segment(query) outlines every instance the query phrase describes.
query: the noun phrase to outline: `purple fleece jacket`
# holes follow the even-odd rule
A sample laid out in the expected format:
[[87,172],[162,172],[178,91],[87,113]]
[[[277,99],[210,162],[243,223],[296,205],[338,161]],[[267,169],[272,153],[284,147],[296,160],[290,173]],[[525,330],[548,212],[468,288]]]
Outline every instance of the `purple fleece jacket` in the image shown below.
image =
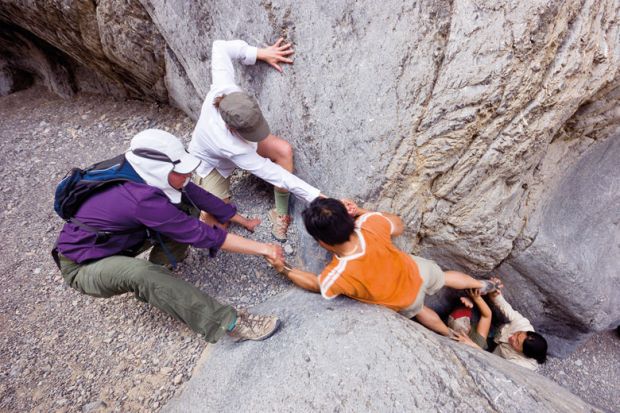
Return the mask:
[[[92,196],[83,203],[75,217],[81,222],[103,231],[116,232],[147,227],[178,242],[201,248],[209,248],[213,255],[221,246],[225,240],[227,232],[221,228],[207,225],[178,209],[161,190],[146,184],[127,182],[120,185],[116,185]],[[105,242],[96,243],[96,234],[70,222],[65,224],[59,236],[57,246],[60,253],[76,263],[83,263],[117,254],[126,249],[137,246],[146,240],[146,231],[139,231],[128,234],[114,234]],[[183,201],[191,205],[188,198],[200,209],[208,212],[220,222],[228,222],[236,213],[236,206],[226,203],[191,182],[184,188]]]

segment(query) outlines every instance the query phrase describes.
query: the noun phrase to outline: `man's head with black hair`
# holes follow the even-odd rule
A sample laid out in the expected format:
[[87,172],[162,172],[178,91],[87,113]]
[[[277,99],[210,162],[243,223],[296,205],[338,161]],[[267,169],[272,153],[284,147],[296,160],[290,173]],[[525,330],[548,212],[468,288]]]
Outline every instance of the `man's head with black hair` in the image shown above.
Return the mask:
[[529,358],[534,358],[540,365],[546,361],[547,343],[544,337],[538,333],[531,331],[519,331],[512,334],[508,339],[509,345],[515,350],[522,353]]
[[343,203],[337,199],[329,198],[316,198],[302,213],[302,215],[306,229],[310,235],[314,237],[316,241],[321,241],[326,244],[331,246],[341,244],[349,240],[354,231],[354,220],[348,213]]
[[543,336],[538,333],[531,331],[527,331],[527,336],[523,342],[523,354],[530,358],[534,358],[539,364],[543,364],[546,360],[547,350],[547,344],[546,340]]

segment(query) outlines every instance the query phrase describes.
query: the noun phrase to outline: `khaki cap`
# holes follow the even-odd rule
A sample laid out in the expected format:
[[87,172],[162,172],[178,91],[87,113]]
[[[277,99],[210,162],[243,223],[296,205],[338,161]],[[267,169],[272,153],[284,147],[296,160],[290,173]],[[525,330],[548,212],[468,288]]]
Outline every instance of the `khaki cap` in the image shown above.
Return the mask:
[[244,92],[235,92],[225,96],[221,101],[219,105],[219,111],[225,123],[239,133],[245,139],[252,142],[259,142],[266,138],[270,133],[269,127],[255,99]]

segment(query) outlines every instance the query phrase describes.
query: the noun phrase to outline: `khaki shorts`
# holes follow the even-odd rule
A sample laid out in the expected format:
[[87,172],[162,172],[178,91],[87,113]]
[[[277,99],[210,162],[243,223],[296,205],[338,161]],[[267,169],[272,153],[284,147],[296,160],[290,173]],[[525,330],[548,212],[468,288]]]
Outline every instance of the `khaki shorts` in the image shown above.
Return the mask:
[[423,309],[425,296],[428,295],[433,295],[439,291],[445,284],[445,275],[442,269],[434,261],[411,255],[412,258],[417,265],[423,282],[419,292],[416,298],[412,304],[399,312],[399,313],[408,318],[412,318],[416,315]]
[[225,178],[216,170],[218,169],[213,169],[208,175],[203,178],[196,174],[193,175],[192,181],[197,185],[221,199],[226,199],[231,197],[230,186],[230,177]]

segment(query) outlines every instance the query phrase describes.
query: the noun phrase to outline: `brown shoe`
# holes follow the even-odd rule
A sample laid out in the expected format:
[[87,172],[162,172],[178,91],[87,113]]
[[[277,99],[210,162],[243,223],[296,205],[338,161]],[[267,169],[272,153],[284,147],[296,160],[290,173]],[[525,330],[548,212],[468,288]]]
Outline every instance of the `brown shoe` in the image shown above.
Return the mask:
[[244,310],[238,310],[236,323],[234,329],[227,334],[236,342],[248,340],[261,341],[273,335],[280,325],[280,321],[277,317],[273,316],[257,315],[251,314]]
[[281,215],[277,213],[276,209],[270,210],[268,215],[270,220],[272,224],[272,234],[275,239],[279,241],[283,242],[287,240],[287,233],[291,220],[290,215]]

